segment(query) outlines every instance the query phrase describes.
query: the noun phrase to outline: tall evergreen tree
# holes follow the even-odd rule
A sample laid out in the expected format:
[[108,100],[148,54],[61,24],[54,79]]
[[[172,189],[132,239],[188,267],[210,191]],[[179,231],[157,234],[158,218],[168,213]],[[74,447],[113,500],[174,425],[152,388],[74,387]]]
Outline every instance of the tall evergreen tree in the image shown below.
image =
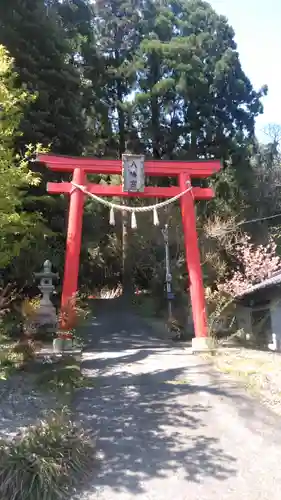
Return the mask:
[[87,72],[87,76],[93,83],[93,93],[98,111],[105,121],[101,125],[101,129],[104,136],[105,146],[104,153],[119,156],[125,151],[129,139],[130,121],[130,103],[128,99],[135,87],[136,75],[136,69],[132,63],[140,42],[141,35],[140,30],[140,12],[141,0],[97,0],[94,4],[94,29],[100,63],[98,67],[99,75],[97,75],[97,68],[93,68]]
[[23,133],[22,140],[26,143],[35,143],[40,142],[45,145],[51,144],[53,152],[68,154],[81,154],[85,139],[85,128],[83,116],[80,75],[74,64],[70,44],[65,40],[64,33],[52,3],[41,0],[16,0],[7,4],[2,2],[0,6],[0,43],[4,44],[14,58],[17,72],[19,76],[20,83],[25,85],[30,92],[37,94],[37,99],[31,107],[25,114],[21,126]]
[[[39,144],[50,145],[52,152],[69,155],[81,155],[87,139],[81,85],[81,74],[76,64],[74,48],[69,37],[67,37],[54,1],[34,0],[15,0],[7,4],[0,3],[0,42],[4,43],[14,58],[18,79],[18,85],[23,85],[36,99],[23,114],[20,127],[22,133],[20,137],[16,137],[16,149],[23,151],[25,144]],[[38,267],[40,260],[51,256],[61,275],[64,260],[67,198],[55,197],[46,197],[46,182],[50,180],[58,180],[63,177],[40,167],[42,178],[40,186],[28,189],[30,196],[24,200],[25,213],[41,212],[53,234],[52,239],[44,240],[39,238],[33,252],[28,257],[23,250],[17,269],[12,270],[13,276],[18,278],[23,269],[23,265],[30,256],[29,271],[34,266]]]
[[[95,35],[98,48],[99,57],[102,64],[100,65],[101,87],[97,89],[96,80],[96,68],[87,74],[93,83],[93,88],[96,104],[104,120],[100,129],[104,139],[104,154],[120,158],[129,145],[131,125],[131,106],[129,98],[135,86],[136,76],[136,69],[132,63],[140,42],[140,8],[141,4],[140,0],[97,0],[94,5],[94,17]],[[132,284],[131,275],[131,267],[132,261],[129,249],[129,242],[130,234],[127,214],[124,210],[122,221],[122,278],[124,291],[130,290]]]
[[[265,218],[278,215],[281,211],[281,195],[280,191],[281,177],[281,127],[277,125],[271,124],[267,126],[266,131],[268,141],[266,144],[262,144],[257,141],[251,149],[251,161],[252,171],[251,184],[248,189],[247,194],[247,199],[248,203],[247,210],[247,218]],[[275,217],[262,223],[262,228],[264,232],[268,231],[273,226],[280,222],[281,219]]]
[[218,157],[227,158],[246,137],[254,134],[255,117],[263,110],[260,99],[266,89],[256,92],[241,67],[233,32],[225,17],[218,15],[209,4],[201,0],[175,0],[171,2],[159,0],[144,0],[143,20],[144,38],[141,45],[138,57],[138,84],[139,92],[136,96],[137,112],[140,134],[145,141],[147,151],[155,157],[181,157],[187,159]]
[[107,97],[104,86],[107,84],[106,70],[103,52],[99,50],[99,46],[96,41],[97,31],[95,28],[96,22],[96,16],[93,3],[89,0],[51,0],[53,6],[56,10],[68,42],[72,49],[72,57],[73,63],[78,70],[81,77],[81,91],[83,98],[83,108],[85,112],[84,116],[86,120],[87,138],[88,139],[85,147],[85,153],[100,156],[104,154],[111,156],[116,156],[116,142],[113,136],[110,107],[106,101]]

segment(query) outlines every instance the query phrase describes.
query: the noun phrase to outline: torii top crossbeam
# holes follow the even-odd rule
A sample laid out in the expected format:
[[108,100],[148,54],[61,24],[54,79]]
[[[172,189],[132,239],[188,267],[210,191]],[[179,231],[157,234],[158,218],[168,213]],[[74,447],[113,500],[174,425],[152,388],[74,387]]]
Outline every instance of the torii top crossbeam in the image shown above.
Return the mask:
[[[117,174],[121,175],[122,171],[122,161],[82,157],[69,157],[46,154],[41,154],[37,157],[39,161],[45,163],[50,170],[64,172],[73,172],[77,169],[81,169],[86,174],[106,174],[110,175]],[[221,167],[220,161],[216,160],[204,160],[188,162],[181,161],[147,160],[144,165],[145,175],[152,176],[178,177],[182,174],[186,174],[191,178],[206,178],[219,171]],[[101,196],[143,197],[168,198],[175,196],[180,192],[180,186],[160,187],[146,186],[143,193],[127,193],[122,191],[122,186],[98,184],[92,183],[88,185],[88,190],[92,193]],[[73,188],[71,183],[63,182],[65,183],[48,183],[47,190],[50,194],[69,194]],[[194,199],[200,200],[214,198],[214,193],[212,188],[207,188],[193,187],[193,193]]]
[[[37,159],[46,164],[52,170],[70,172],[77,168],[83,169],[85,173],[108,174],[122,174],[122,160],[103,159],[84,157],[71,157],[48,154],[40,154]],[[221,169],[221,162],[217,160],[179,161],[167,160],[146,160],[144,168],[147,176],[176,176],[182,173],[189,173],[190,177],[205,178],[217,172]]]

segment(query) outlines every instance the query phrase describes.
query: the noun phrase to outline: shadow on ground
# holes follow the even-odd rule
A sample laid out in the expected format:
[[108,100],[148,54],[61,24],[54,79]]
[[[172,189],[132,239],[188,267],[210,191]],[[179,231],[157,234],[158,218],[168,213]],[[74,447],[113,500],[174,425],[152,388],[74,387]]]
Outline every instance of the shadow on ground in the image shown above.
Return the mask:
[[19,374],[13,375],[6,380],[0,380],[0,439],[5,438],[11,439],[16,435],[24,428],[34,424],[37,419],[42,419],[46,410],[55,408],[58,404],[56,396],[45,393],[43,394],[34,387],[34,382],[28,373],[23,372]]
[[80,418],[89,428],[98,430],[100,435],[98,444],[103,456],[100,470],[93,482],[95,487],[108,485],[115,490],[128,490],[135,494],[143,492],[143,480],[177,474],[180,468],[187,480],[198,482],[202,478],[208,476],[223,480],[235,473],[235,459],[221,449],[218,439],[204,433],[204,421],[210,408],[200,404],[189,404],[187,396],[199,389],[179,380],[178,385],[173,384],[181,374],[181,370],[170,370],[150,374],[128,377],[117,376],[107,377],[98,388],[84,390],[78,408]]
[[120,307],[115,308],[113,302],[111,311],[97,305],[96,317],[84,333],[87,346],[84,353],[83,371],[92,381],[90,388],[81,390],[77,395],[76,406],[80,420],[87,427],[98,434],[98,448],[102,455],[99,468],[92,471],[91,484],[87,485],[86,499],[99,498],[105,499],[132,498],[139,495],[143,498],[148,498],[150,493],[162,491],[161,498],[165,497],[164,489],[168,486],[167,499],[184,493],[178,490],[190,484],[206,483],[207,478],[224,481],[237,476],[239,468],[237,450],[222,445],[220,434],[225,425],[219,425],[217,418],[222,417],[251,430],[248,436],[256,434],[274,444],[281,436],[279,420],[237,386],[235,382],[223,378],[214,372],[206,361],[194,358],[189,352],[165,341],[139,318]]
[[[210,435],[204,424],[207,420],[210,407],[206,403],[200,404],[201,399],[193,396],[208,388],[198,386],[188,382],[188,372],[186,368],[165,369],[165,366],[159,366],[160,355],[177,356],[170,344],[162,341],[135,317],[128,314],[122,317],[120,313],[116,313],[113,318],[107,315],[94,320],[87,334],[87,347],[85,351],[85,360],[82,367],[86,375],[94,380],[94,387],[81,390],[77,397],[76,405],[80,421],[87,427],[98,434],[98,447],[102,455],[99,470],[93,472],[93,479],[88,491],[92,492],[106,487],[117,492],[127,491],[134,495],[140,494],[146,490],[147,481],[180,474],[180,478],[199,483],[204,476],[223,480],[236,473],[236,462],[234,457],[224,452],[218,439]],[[158,359],[158,367],[153,368],[153,362],[149,358]]]

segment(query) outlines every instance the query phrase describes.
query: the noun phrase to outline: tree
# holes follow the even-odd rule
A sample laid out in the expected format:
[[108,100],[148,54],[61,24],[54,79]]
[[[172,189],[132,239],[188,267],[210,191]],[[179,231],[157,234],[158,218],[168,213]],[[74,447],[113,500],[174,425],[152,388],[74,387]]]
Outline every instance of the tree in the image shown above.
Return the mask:
[[227,215],[241,209],[242,201],[246,207],[245,195],[251,173],[249,148],[254,132],[255,118],[262,110],[260,98],[266,90],[255,91],[241,66],[234,38],[234,31],[223,16],[217,15],[210,5],[200,0],[176,0],[169,2],[146,0],[140,2],[120,1],[96,2],[94,23],[100,58],[104,61],[102,74],[105,82],[102,86],[103,102],[107,105],[109,122],[105,122],[108,138],[104,153],[111,154],[110,149],[115,143],[120,155],[126,142],[130,141],[130,151],[140,151],[157,159],[190,159],[218,157],[224,159],[224,169],[215,182],[218,197],[205,209],[204,218],[212,211]]
[[235,251],[235,255],[238,265],[230,279],[223,283],[218,285],[218,287],[221,291],[225,292],[234,297],[238,296],[254,285],[263,281],[264,279],[269,278],[276,272],[281,272],[281,259],[276,253],[277,246],[271,238],[267,246],[260,245],[256,246],[250,241],[251,239],[249,235],[244,234],[239,245],[236,246]]
[[70,60],[80,75],[80,93],[82,97],[83,111],[86,127],[86,141],[84,144],[84,151],[88,154],[93,154],[100,156],[106,150],[116,154],[116,151],[109,149],[110,123],[108,117],[108,108],[103,101],[104,93],[104,85],[105,81],[103,77],[105,68],[103,58],[103,54],[100,54],[96,40],[95,17],[93,1],[89,0],[50,0],[52,7],[56,13],[64,33],[64,38],[67,42],[70,49]]
[[58,17],[51,1],[46,4],[44,0],[16,0],[10,3],[0,4],[0,42],[6,46],[15,61],[15,67],[19,77],[20,84],[25,85],[29,92],[37,95],[37,98],[25,112],[21,124],[21,129],[23,133],[19,142],[20,147],[26,143],[34,144],[39,142],[46,146],[50,144],[54,152],[73,155],[81,153],[85,142],[85,125],[83,115],[80,75],[75,66],[72,55],[70,44],[64,38],[64,30],[60,25]]
[[[13,6],[0,6],[0,40],[6,41],[14,57],[20,80],[38,97],[25,112],[21,125],[24,135],[17,140],[19,149],[27,142],[39,141],[51,145],[52,151],[71,155],[83,153],[113,158],[120,157],[123,151],[140,152],[157,159],[180,159],[187,160],[218,157],[223,159],[224,169],[213,182],[216,188],[216,200],[207,204],[201,203],[198,212],[202,223],[214,210],[226,219],[229,215],[250,207],[247,198],[253,169],[250,164],[251,149],[255,118],[262,110],[260,99],[265,90],[255,91],[241,67],[232,29],[225,18],[216,14],[209,4],[200,0],[96,0],[14,0]],[[107,212],[89,201],[86,205],[84,251],[88,257],[82,272],[90,276],[89,270],[102,274],[102,268],[108,268],[117,273],[115,261],[120,257],[122,234],[119,225],[116,233],[109,230]],[[25,210],[42,212],[54,232],[52,254],[58,248],[55,258],[62,266],[64,245],[66,202],[58,197],[38,202],[38,196],[45,194],[45,182],[31,193],[36,199],[25,201]],[[130,239],[130,248],[134,255],[134,260],[129,258],[126,218],[123,217],[123,261],[128,260],[127,277],[131,280],[137,249],[143,249],[142,234]],[[161,242],[156,242],[155,257],[146,269],[148,283],[155,263],[162,260]],[[173,224],[180,227],[180,216],[176,213]],[[101,182],[116,182],[116,179],[103,176]],[[51,178],[50,172],[45,172],[44,181]],[[151,241],[149,233],[144,238]],[[174,179],[164,180],[173,184]]]
[[[0,42],[6,45],[14,60],[17,73],[17,84],[24,86],[28,92],[36,97],[24,111],[21,118],[20,127],[22,134],[16,137],[15,145],[17,152],[22,153],[26,144],[41,143],[45,146],[50,146],[54,153],[70,155],[80,155],[87,142],[86,119],[83,107],[82,77],[75,59],[75,48],[71,43],[71,36],[65,36],[66,32],[57,10],[58,2],[41,0],[16,0],[5,5],[0,4]],[[46,182],[54,180],[61,180],[63,176],[51,172],[34,163],[31,168],[42,176],[41,185],[29,187],[28,196],[23,200],[24,208],[27,213],[41,212],[52,234],[52,238],[45,241],[42,237],[37,239],[29,252],[21,250],[21,258],[16,261],[17,265],[9,270],[14,279],[24,278],[24,270],[42,265],[42,259],[51,257],[58,270],[62,274],[65,245],[65,224],[67,198],[46,196]]]
[[[136,70],[133,64],[133,59],[140,42],[140,0],[109,0],[105,2],[98,0],[94,5],[94,13],[95,35],[100,62],[101,86],[97,86],[96,81],[97,77],[95,68],[87,72],[88,77],[92,82],[92,87],[95,100],[95,105],[101,118],[100,131],[98,135],[98,147],[103,149],[104,154],[120,158],[127,148],[130,137],[131,121],[131,106],[128,100],[135,86]],[[129,232],[127,212],[124,211],[122,218],[122,268],[121,272],[124,292],[130,291],[132,284],[131,276],[132,274],[129,241],[130,236]]]
[[4,47],[0,44],[0,169],[1,181],[0,204],[0,227],[1,231],[0,248],[0,268],[4,268],[20,253],[21,249],[25,247],[44,230],[40,214],[29,214],[23,211],[23,203],[26,195],[26,191],[30,185],[38,185],[40,181],[39,177],[30,171],[28,167],[28,160],[36,149],[29,145],[23,157],[18,156],[14,149],[14,137],[20,135],[19,127],[22,116],[27,107],[35,99],[25,90],[16,85],[17,76],[13,69],[13,60]]
[[[280,190],[281,184],[281,127],[273,124],[269,124],[266,129],[266,134],[270,140],[265,144],[261,144],[257,140],[252,148],[251,165],[252,176],[251,183],[247,193],[249,206],[248,215],[251,218],[265,218],[277,215],[281,212],[281,194]],[[276,224],[277,219],[268,219],[267,223],[263,223],[263,232],[267,234],[271,226]]]
[[146,144],[146,151],[151,153],[154,157],[181,157],[187,159],[218,157],[226,159],[231,158],[238,145],[242,145],[246,136],[253,136],[255,118],[262,110],[260,98],[266,90],[255,91],[250,81],[242,70],[234,38],[234,31],[229,25],[225,17],[218,15],[209,4],[200,0],[176,0],[169,2],[148,0],[144,2],[143,19],[143,38],[138,56],[138,91],[136,95],[140,133]]

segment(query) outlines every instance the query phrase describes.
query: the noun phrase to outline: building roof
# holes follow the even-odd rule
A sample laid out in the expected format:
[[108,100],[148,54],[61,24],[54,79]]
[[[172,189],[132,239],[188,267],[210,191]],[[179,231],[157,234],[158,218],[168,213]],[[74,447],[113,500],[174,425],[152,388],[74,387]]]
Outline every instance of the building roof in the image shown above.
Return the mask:
[[279,271],[269,278],[266,279],[261,282],[250,287],[245,289],[245,291],[236,298],[241,298],[254,292],[260,290],[270,287],[272,287],[281,284],[281,271]]

